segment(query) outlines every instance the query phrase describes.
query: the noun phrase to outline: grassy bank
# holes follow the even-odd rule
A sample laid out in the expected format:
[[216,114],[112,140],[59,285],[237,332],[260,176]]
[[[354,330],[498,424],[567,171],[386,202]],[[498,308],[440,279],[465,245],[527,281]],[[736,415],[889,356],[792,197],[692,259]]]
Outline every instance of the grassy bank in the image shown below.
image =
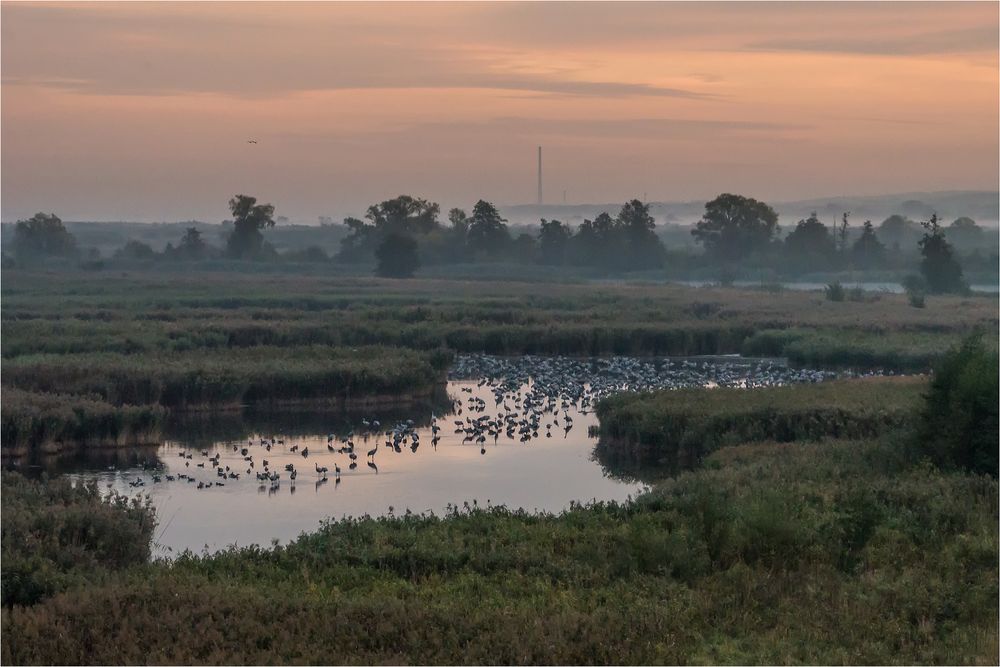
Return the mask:
[[290,348],[257,347],[248,349],[197,350],[185,353],[133,355],[112,353],[27,355],[7,360],[4,365],[4,383],[33,391],[95,395],[115,405],[128,403],[174,407],[226,406],[257,402],[315,400],[344,400],[357,396],[399,395],[428,393],[433,385],[442,381],[450,356],[379,347],[349,348],[310,346]]
[[83,445],[104,445],[117,446],[136,445],[158,441],[165,421],[166,411],[159,406],[112,405],[106,401],[74,395],[32,392],[6,386],[2,391],[3,409],[0,419],[0,436],[4,453],[26,454],[30,451],[53,453]]
[[756,445],[725,448],[711,455],[707,469],[684,473],[633,504],[583,507],[555,516],[477,510],[440,518],[416,517],[338,522],[276,550],[246,549],[133,568],[4,613],[4,663],[456,663],[925,663],[980,663],[995,660],[997,649],[997,485],[993,478],[902,465],[891,440]]
[[822,329],[810,330],[795,327],[788,329],[769,329],[756,332],[745,340],[741,347],[742,354],[749,356],[780,356],[788,358],[790,363],[806,367],[878,368],[906,372],[919,372],[930,368],[942,355],[943,351],[959,343],[965,333],[954,331],[899,331],[891,334],[878,330],[836,330]]
[[596,408],[600,423],[597,453],[602,462],[614,469],[641,471],[646,474],[696,465],[708,453],[726,445],[771,440],[782,442],[817,440],[823,438],[869,439],[899,427],[912,419],[927,388],[926,377],[879,377],[749,390],[729,388],[667,390],[640,394],[625,393],[605,398]]

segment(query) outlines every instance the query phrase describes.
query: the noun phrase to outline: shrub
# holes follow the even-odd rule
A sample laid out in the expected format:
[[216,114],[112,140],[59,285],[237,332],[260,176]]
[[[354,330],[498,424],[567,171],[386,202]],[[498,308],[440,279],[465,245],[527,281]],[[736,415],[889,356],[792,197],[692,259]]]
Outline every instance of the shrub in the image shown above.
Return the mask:
[[96,483],[74,486],[66,479],[34,481],[16,473],[2,473],[3,504],[2,525],[2,601],[4,606],[32,604],[81,582],[98,580],[104,573],[148,561],[155,522],[154,511],[148,501],[116,495],[102,497]]
[[845,301],[846,291],[840,282],[829,283],[825,288],[825,296],[828,301],[839,302]]
[[915,443],[918,453],[927,456],[939,466],[958,468],[998,476],[998,362],[998,352],[987,350],[979,336],[973,336],[964,341],[961,346],[946,355],[936,366],[921,418],[921,423]]

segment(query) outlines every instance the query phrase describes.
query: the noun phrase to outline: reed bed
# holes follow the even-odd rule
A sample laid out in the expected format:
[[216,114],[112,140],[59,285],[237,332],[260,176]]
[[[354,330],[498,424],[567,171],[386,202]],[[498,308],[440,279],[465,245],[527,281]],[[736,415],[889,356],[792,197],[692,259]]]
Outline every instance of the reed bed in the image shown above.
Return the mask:
[[22,455],[32,452],[56,453],[62,450],[85,444],[121,446],[158,442],[165,421],[166,409],[155,405],[113,405],[103,400],[74,395],[27,391],[14,387],[5,387],[2,392],[3,410],[0,419],[0,440],[4,454],[16,453]]
[[597,405],[596,413],[600,421],[597,451],[599,457],[613,467],[653,470],[675,470],[696,465],[711,451],[727,445],[770,440],[785,442],[834,438],[871,438],[900,427],[912,419],[928,386],[926,377],[877,377],[750,390],[734,388],[698,388],[639,393],[623,393],[606,398]]
[[4,365],[4,383],[27,391],[92,395],[114,405],[159,405],[171,408],[221,407],[258,402],[320,400],[339,401],[358,396],[428,394],[436,383],[442,382],[449,356],[383,347],[342,348],[323,346],[281,348],[263,347],[246,349],[196,350],[184,353],[136,355],[109,353],[26,355],[7,360]]
[[[793,346],[801,337],[753,339],[760,332],[790,329],[820,332],[833,340],[845,333],[879,340],[882,347],[903,355],[915,336],[925,335],[930,357],[947,348],[954,338],[977,327],[995,333],[998,321],[995,303],[988,297],[940,297],[921,310],[910,307],[904,295],[880,294],[861,302],[828,302],[821,293],[644,285],[500,283],[426,280],[396,281],[370,279],[201,274],[197,276],[171,275],[167,281],[154,281],[147,275],[44,274],[6,271],[3,280],[2,353],[6,359],[37,353],[115,352],[128,354],[262,346],[280,347],[384,345],[429,350],[445,347],[457,352],[485,352],[497,354],[648,355],[728,354],[743,351],[748,343],[778,356],[800,355]],[[818,355],[798,357],[824,363],[861,362],[842,346]]]

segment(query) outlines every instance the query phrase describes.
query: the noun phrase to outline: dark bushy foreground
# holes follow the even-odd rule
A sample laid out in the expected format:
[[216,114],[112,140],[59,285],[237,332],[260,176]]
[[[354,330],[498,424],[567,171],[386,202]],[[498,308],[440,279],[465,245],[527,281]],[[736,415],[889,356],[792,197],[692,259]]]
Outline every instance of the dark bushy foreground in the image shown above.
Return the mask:
[[208,557],[185,556],[172,563],[139,567],[4,614],[4,663],[676,663],[687,662],[802,663],[984,663],[997,657],[997,484],[995,478],[904,465],[892,441],[825,441],[811,444],[767,444],[726,448],[711,456],[705,469],[681,475],[631,504],[579,507],[559,516],[537,516],[500,510],[460,511],[444,518],[416,517],[338,522],[283,548],[235,550]]
[[998,476],[998,406],[1000,399],[998,392],[998,369],[1000,362],[996,351],[987,349],[979,336],[967,340],[957,349],[950,352],[937,364],[922,416],[916,444],[918,451],[931,458],[937,465],[968,470]]
[[34,481],[19,474],[5,472],[2,476],[3,507],[2,518],[2,601],[4,606],[33,604],[65,589],[105,580],[115,571],[147,562],[150,556],[150,543],[155,523],[152,507],[138,500],[115,495],[103,497],[95,484],[74,486],[66,479]]

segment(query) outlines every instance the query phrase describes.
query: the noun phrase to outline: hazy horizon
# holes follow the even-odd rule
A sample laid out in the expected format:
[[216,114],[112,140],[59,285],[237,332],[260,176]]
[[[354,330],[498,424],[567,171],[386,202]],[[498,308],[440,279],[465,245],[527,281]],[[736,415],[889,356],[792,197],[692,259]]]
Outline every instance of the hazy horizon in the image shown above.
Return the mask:
[[368,204],[405,193],[468,209],[480,197],[508,207],[535,201],[535,147],[543,145],[546,204],[567,205],[645,199],[660,202],[705,201],[726,190],[775,202],[916,192],[997,190],[1000,107],[996,3],[570,4],[474,3],[440,4],[2,3],[2,218],[10,221],[48,210],[67,220],[220,220],[228,216],[227,199],[238,192],[255,195],[295,222],[360,214]]

